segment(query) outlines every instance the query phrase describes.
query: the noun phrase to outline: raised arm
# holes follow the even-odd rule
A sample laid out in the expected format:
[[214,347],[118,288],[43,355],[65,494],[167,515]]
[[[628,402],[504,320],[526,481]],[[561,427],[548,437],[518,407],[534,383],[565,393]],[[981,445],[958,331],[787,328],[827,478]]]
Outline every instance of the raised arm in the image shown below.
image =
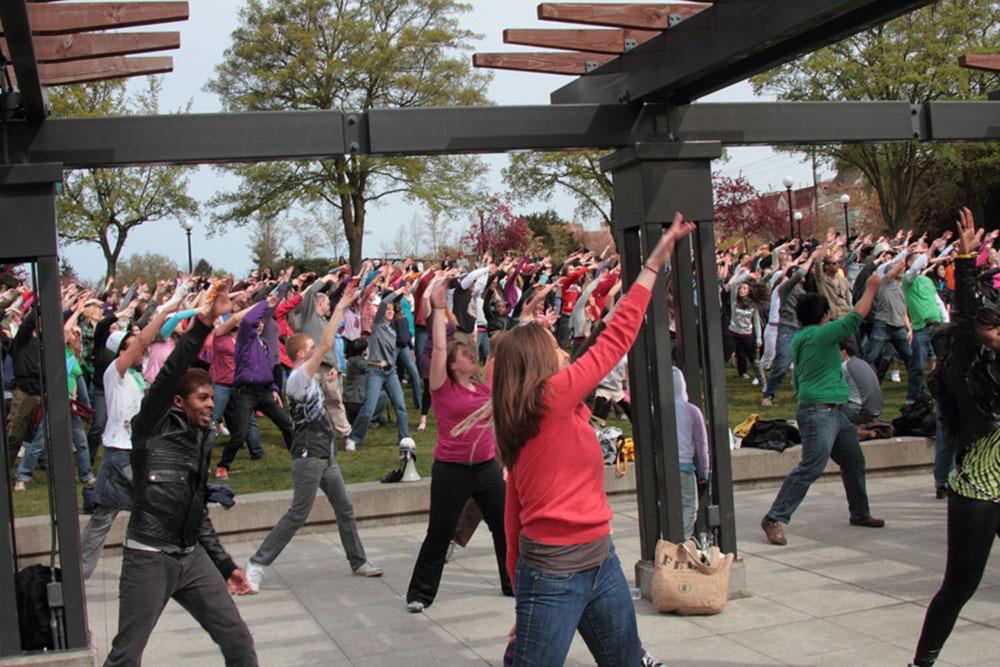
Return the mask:
[[445,314],[447,307],[447,279],[436,279],[428,289],[432,310],[431,334],[432,342],[432,350],[429,374],[429,386],[431,390],[439,389],[445,382],[447,378],[447,318]]
[[355,286],[348,286],[334,309],[330,319],[326,326],[320,339],[314,348],[310,356],[303,365],[306,374],[310,377],[316,374],[325,356],[334,344],[335,337],[345,310],[353,299]]

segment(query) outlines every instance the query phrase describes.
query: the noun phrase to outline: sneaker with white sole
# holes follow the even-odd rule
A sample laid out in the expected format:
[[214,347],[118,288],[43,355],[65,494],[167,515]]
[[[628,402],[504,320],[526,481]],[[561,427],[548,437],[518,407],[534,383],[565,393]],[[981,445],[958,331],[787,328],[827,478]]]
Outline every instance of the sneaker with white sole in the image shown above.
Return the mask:
[[15,480],[13,487],[13,491],[17,492],[26,491],[26,485],[24,481],[20,480]]
[[384,573],[382,568],[369,561],[366,561],[360,566],[352,571],[354,576],[370,577],[380,577]]
[[890,380],[895,383],[901,383],[901,376],[899,370],[892,370],[890,373]]
[[356,443],[349,437],[345,439],[345,451],[350,452],[356,452]]
[[224,437],[229,437],[230,433],[228,429],[225,424],[221,422],[217,424],[217,434]]
[[422,613],[426,605],[423,602],[415,600],[407,603],[407,611],[410,613]]
[[244,570],[249,586],[249,590],[250,594],[258,594],[264,573],[264,566],[253,562],[252,560],[248,559]]

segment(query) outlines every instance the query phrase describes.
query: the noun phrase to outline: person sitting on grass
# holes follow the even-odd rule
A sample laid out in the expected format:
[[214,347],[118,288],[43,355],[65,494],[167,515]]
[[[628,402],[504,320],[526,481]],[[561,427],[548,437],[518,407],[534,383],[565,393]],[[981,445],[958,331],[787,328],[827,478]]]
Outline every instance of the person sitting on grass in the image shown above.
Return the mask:
[[352,295],[354,287],[347,287],[317,345],[307,333],[294,334],[286,343],[286,350],[293,363],[293,369],[286,384],[293,429],[290,451],[292,458],[293,497],[291,506],[274,527],[253,556],[248,559],[245,570],[251,593],[258,593],[265,568],[275,560],[308,517],[319,488],[325,493],[333,509],[342,544],[353,572],[357,576],[374,577],[381,576],[384,570],[367,560],[358,532],[352,506],[341,471],[335,459],[335,434],[324,405],[324,398],[315,375],[332,346],[344,310]]

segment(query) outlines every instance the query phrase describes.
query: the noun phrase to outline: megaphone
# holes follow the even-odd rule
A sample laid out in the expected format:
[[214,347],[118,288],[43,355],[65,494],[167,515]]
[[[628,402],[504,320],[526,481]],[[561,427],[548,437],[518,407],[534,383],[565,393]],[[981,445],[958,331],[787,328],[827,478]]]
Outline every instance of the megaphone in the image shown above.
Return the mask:
[[403,473],[399,481],[404,482],[416,482],[422,480],[417,471],[415,462],[416,458],[416,442],[411,438],[407,437],[402,439],[399,444],[399,451],[401,466]]

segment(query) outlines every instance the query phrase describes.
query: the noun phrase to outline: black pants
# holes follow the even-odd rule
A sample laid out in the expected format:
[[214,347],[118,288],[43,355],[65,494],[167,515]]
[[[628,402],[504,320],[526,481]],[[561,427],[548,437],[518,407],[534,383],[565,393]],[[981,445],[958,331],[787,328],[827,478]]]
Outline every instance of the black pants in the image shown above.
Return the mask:
[[499,464],[494,460],[470,465],[435,461],[432,468],[430,513],[427,531],[414,567],[407,593],[407,602],[419,601],[428,606],[434,601],[439,586],[448,546],[455,534],[457,521],[468,499],[473,498],[480,509],[492,534],[502,591],[507,595],[512,595],[512,587],[506,571],[506,543],[504,529],[505,484]]
[[752,371],[757,376],[756,364],[757,354],[756,338],[753,334],[745,335],[730,333],[725,337],[730,339],[734,346],[735,350],[738,374],[742,377]]
[[[595,398],[592,415],[602,421],[606,421],[610,413],[612,402],[608,399],[600,396]],[[630,404],[627,400],[623,399],[616,403],[623,411],[626,417],[631,419],[630,410]]]
[[947,563],[943,584],[928,608],[913,664],[923,667],[933,665],[951,631],[962,608],[975,592],[978,587],[988,561],[993,542],[1000,533],[1000,505],[991,502],[971,499],[950,492],[948,502],[947,547]]
[[290,449],[292,437],[292,423],[289,417],[274,401],[271,384],[241,385],[237,387],[235,394],[230,400],[235,402],[235,414],[231,437],[224,450],[218,466],[227,469],[238,451],[244,446],[252,414],[258,409],[275,424],[282,434],[286,448]]
[[119,592],[120,601],[118,631],[104,665],[110,667],[140,665],[146,644],[167,602],[173,598],[191,614],[221,648],[226,664],[232,666],[254,666],[258,664],[252,637],[237,608],[220,573],[204,550],[199,545],[190,554],[178,555],[124,549]]

